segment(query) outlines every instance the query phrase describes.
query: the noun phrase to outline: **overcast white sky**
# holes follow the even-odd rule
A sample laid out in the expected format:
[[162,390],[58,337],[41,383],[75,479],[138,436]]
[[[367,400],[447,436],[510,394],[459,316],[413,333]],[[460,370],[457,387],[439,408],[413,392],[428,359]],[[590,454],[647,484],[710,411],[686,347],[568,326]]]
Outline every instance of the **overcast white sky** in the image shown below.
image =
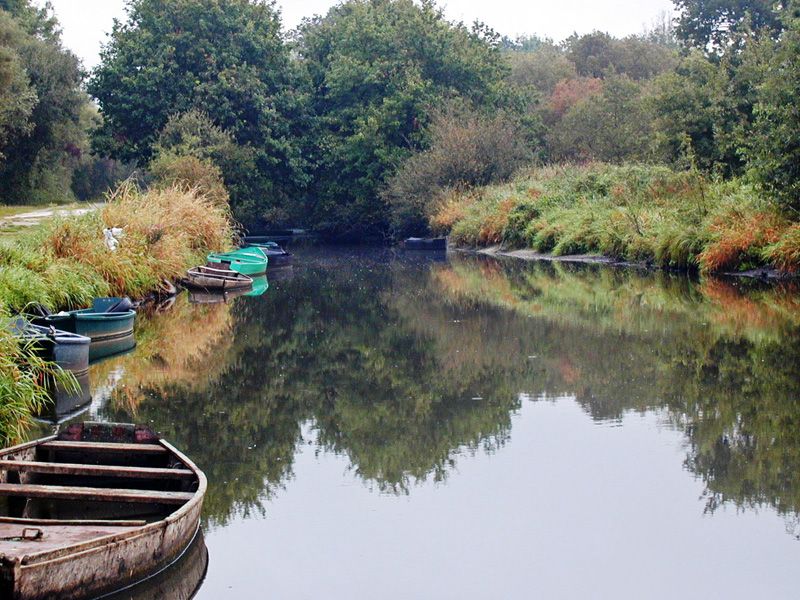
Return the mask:
[[[667,0],[450,0],[441,2],[448,19],[469,22],[481,20],[502,34],[514,37],[523,34],[538,34],[560,41],[574,32],[585,33],[598,29],[619,36],[640,32],[663,12],[672,10],[672,2]],[[63,42],[82,59],[86,67],[91,68],[97,63],[99,50],[112,26],[114,18],[125,19],[125,0],[51,0],[63,29]],[[337,0],[279,0],[285,30],[297,26],[303,17],[325,13]]]

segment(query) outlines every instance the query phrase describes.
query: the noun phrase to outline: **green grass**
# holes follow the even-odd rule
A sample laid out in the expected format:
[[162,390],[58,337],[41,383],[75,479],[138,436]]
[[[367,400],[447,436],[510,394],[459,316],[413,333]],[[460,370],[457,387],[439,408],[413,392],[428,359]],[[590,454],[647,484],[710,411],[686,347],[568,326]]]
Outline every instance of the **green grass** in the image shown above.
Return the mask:
[[[139,299],[152,291],[164,279],[174,280],[183,275],[188,267],[200,263],[208,251],[225,249],[231,245],[234,233],[228,207],[212,203],[207,197],[192,190],[171,187],[143,192],[127,184],[122,187],[100,210],[79,216],[61,216],[49,219],[37,226],[22,228],[0,239],[0,446],[20,438],[30,421],[30,416],[42,408],[48,397],[47,382],[60,379],[63,386],[74,384],[74,380],[39,358],[32,349],[21,345],[5,326],[4,321],[10,314],[22,312],[32,303],[39,303],[54,311],[89,306],[95,296],[124,295]],[[123,227],[125,233],[116,251],[112,252],[105,245],[102,230],[111,226]],[[28,207],[14,207],[18,214]]]
[[620,166],[594,164],[583,166],[563,166],[533,169],[507,184],[492,186],[450,197],[432,211],[431,224],[434,229],[449,234],[454,243],[464,246],[483,246],[495,244],[518,248],[530,248],[555,255],[600,254],[624,260],[644,262],[662,267],[709,272],[742,270],[765,266],[791,272],[800,270],[800,237],[797,226],[742,180],[724,181],[710,180],[694,172],[676,172],[664,167],[636,164]]

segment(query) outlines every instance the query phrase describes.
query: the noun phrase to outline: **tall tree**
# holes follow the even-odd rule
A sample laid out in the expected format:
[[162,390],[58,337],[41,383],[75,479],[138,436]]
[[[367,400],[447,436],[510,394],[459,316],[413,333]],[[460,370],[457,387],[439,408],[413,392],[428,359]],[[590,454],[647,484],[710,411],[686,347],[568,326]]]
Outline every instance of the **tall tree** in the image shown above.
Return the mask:
[[763,83],[759,86],[756,104],[754,108],[755,122],[744,144],[749,168],[758,183],[782,205],[800,212],[800,114],[797,103],[800,92],[800,18],[793,15],[787,18],[787,27],[770,61]]
[[736,34],[745,29],[768,29],[778,33],[783,29],[779,11],[787,4],[782,0],[672,0],[679,13],[676,35],[689,45],[705,50],[711,47],[717,50],[724,49]]
[[377,193],[386,179],[412,151],[425,146],[429,111],[448,97],[462,97],[478,106],[489,106],[498,99],[506,70],[497,35],[481,26],[468,30],[462,24],[450,24],[431,0],[416,3],[411,0],[350,0],[332,8],[327,15],[305,22],[300,31],[297,48],[313,84],[313,111],[316,117],[315,145],[319,150],[311,211],[315,226],[336,236],[355,236],[384,232],[388,225],[388,210]]
[[109,42],[101,54],[101,63],[93,72],[87,88],[98,99],[105,121],[96,138],[96,147],[116,158],[146,162],[151,158],[159,134],[171,116],[194,109],[202,111],[218,126],[229,132],[239,145],[250,148],[255,155],[257,182],[241,186],[233,200],[236,215],[250,223],[261,219],[265,210],[289,202],[306,183],[306,163],[300,144],[304,102],[288,50],[281,37],[279,14],[273,2],[258,0],[134,0],[129,4],[127,21],[115,23]]
[[[86,135],[80,125],[80,116],[87,99],[80,87],[82,76],[77,56],[62,47],[56,23],[47,9],[37,9],[27,0],[2,0],[2,7],[11,11],[0,10],[1,27],[5,32],[0,46],[6,45],[6,54],[17,56],[9,64],[15,63],[23,69],[30,90],[36,95],[28,117],[29,124],[16,127],[17,135],[9,136],[2,151],[6,158],[0,165],[0,187],[5,201],[19,203],[23,202],[58,201],[71,196],[70,183],[79,148]],[[18,89],[23,84],[19,74],[15,78]],[[14,120],[20,125],[19,116]]]

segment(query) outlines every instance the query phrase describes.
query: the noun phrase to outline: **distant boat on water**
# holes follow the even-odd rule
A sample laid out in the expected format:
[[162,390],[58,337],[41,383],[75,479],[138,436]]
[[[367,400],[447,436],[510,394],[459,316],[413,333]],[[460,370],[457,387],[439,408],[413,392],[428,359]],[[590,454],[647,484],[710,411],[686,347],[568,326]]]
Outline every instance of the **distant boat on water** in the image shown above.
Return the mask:
[[412,237],[407,239],[403,242],[402,247],[407,250],[441,251],[447,251],[447,238],[443,237],[439,238],[420,238]]

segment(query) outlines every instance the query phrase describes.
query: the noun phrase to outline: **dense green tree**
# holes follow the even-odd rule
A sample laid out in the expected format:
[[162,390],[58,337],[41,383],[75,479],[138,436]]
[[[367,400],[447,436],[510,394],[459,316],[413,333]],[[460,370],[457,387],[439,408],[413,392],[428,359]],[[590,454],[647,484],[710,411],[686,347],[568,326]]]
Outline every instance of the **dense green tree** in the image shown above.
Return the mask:
[[797,102],[800,95],[800,18],[789,18],[787,22],[787,27],[769,63],[763,82],[759,87],[754,108],[755,120],[744,145],[750,171],[767,193],[785,206],[800,210],[800,115]]
[[[78,59],[61,45],[59,34],[48,11],[33,8],[27,0],[6,4],[12,13],[2,12],[6,30],[17,28],[18,32],[7,37],[11,46],[7,46],[6,54],[13,51],[28,80],[28,84],[36,99],[28,117],[29,125],[17,126],[18,135],[8,137],[3,152],[6,157],[0,168],[0,185],[5,201],[17,203],[27,202],[58,201],[71,196],[70,184],[72,173],[85,133],[80,126],[80,115],[87,96],[79,89],[82,77]],[[8,14],[18,15],[13,24],[8,23]],[[21,79],[17,76],[17,86],[21,85]]]
[[677,53],[675,47],[653,41],[645,36],[631,36],[621,39],[614,38],[607,33],[596,31],[582,36],[574,34],[564,42],[567,55],[574,64],[579,75],[590,77],[602,77],[610,71],[626,75],[633,79],[643,80],[670,69],[674,66],[677,60]]
[[324,232],[339,236],[355,236],[384,232],[388,225],[386,205],[378,198],[378,190],[397,166],[415,150],[424,146],[430,111],[448,97],[463,97],[481,107],[497,101],[506,69],[496,36],[481,26],[471,30],[447,22],[433,2],[426,0],[420,4],[407,0],[352,0],[333,7],[326,16],[307,21],[300,29],[297,48],[313,85],[313,111],[316,117],[314,143],[318,150],[313,201],[308,208],[314,226]]
[[102,62],[93,72],[87,89],[98,99],[105,121],[96,138],[96,149],[122,160],[145,162],[151,158],[159,135],[171,116],[195,109],[205,112],[215,125],[229,132],[238,145],[251,149],[255,166],[254,176],[233,186],[236,215],[250,223],[261,220],[266,210],[287,204],[307,182],[306,163],[299,141],[304,123],[302,94],[288,50],[281,37],[279,15],[273,3],[259,0],[135,0],[129,5],[127,21],[115,24],[108,43],[101,54]]
[[730,43],[734,36],[743,30],[764,28],[779,34],[782,27],[779,11],[786,4],[781,0],[672,0],[680,14],[677,21],[676,35],[686,44],[703,50],[722,50]]
[[511,69],[508,78],[510,84],[519,88],[532,88],[546,97],[552,94],[557,84],[562,81],[576,78],[577,72],[574,64],[562,50],[553,45],[543,44],[533,51],[525,52],[508,52],[507,56]]
[[11,15],[27,33],[49,40],[57,40],[60,34],[58,22],[53,13],[49,2],[45,2],[43,6],[36,6],[29,0],[0,0],[0,10],[4,10]]
[[5,157],[5,148],[9,141],[18,136],[26,134],[30,131],[32,125],[30,117],[37,100],[36,92],[31,87],[21,59],[15,49],[24,34],[8,13],[0,11],[0,165]]
[[650,102],[654,115],[655,142],[660,159],[678,164],[691,157],[701,169],[708,170],[723,166],[723,159],[715,134],[721,111],[720,104],[725,85],[724,74],[717,66],[709,61],[699,52],[691,52],[680,64],[674,72],[663,74],[654,81]]
[[636,82],[623,75],[614,75],[605,79],[600,93],[585,97],[569,109],[552,131],[550,138],[552,151],[555,157],[563,159],[592,159],[617,163],[627,160],[642,160],[648,156],[650,146],[651,120],[642,96],[642,90]]

